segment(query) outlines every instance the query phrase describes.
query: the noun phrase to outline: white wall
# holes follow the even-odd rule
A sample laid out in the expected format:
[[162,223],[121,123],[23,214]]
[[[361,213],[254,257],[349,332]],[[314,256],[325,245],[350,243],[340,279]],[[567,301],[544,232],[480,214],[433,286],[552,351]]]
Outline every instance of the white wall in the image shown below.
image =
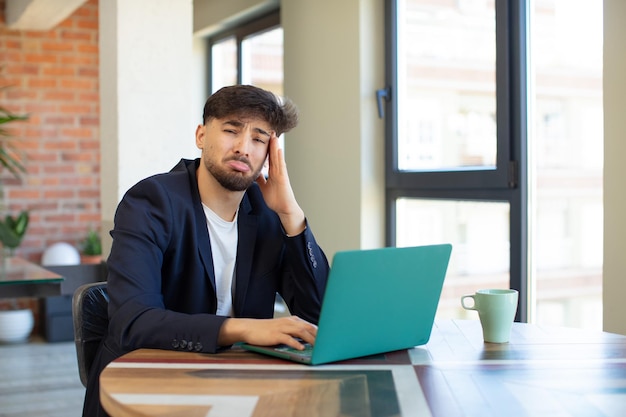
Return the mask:
[[604,251],[603,296],[604,311],[603,324],[604,330],[626,335],[626,256],[624,252],[626,245],[626,185],[624,184],[626,151],[626,50],[623,43],[626,38],[626,2],[622,0],[604,0],[604,132],[605,136],[604,145]]
[[[146,176],[169,170],[182,156],[195,157],[194,131],[199,118],[192,115],[192,3],[188,0],[107,0],[99,2],[101,110],[101,197],[103,230],[110,230],[113,225],[113,216],[118,203],[128,188]],[[108,234],[103,235],[104,252],[108,253],[110,242]]]
[[284,48],[285,94],[299,106],[301,113],[301,124],[286,136],[285,146],[290,178],[297,197],[306,214],[320,243],[330,258],[338,250],[379,247],[384,245],[384,123],[377,115],[375,90],[384,86],[384,65],[383,2],[372,0],[319,0],[315,1],[283,0],[281,4],[281,20],[284,31]]

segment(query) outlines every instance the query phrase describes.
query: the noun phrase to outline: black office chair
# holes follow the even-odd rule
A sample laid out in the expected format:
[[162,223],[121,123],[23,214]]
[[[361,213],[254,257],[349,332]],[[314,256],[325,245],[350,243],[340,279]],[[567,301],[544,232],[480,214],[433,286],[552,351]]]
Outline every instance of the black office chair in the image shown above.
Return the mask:
[[80,380],[86,388],[89,372],[99,345],[107,331],[108,325],[108,306],[109,300],[106,282],[97,282],[83,285],[77,288],[73,296],[72,305],[72,313],[73,319],[74,335]]

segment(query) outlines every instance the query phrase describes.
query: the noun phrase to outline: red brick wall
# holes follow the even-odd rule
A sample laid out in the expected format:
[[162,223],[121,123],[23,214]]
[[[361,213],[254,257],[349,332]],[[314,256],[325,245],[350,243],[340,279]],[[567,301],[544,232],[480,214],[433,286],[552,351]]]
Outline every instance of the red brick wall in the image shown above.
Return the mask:
[[98,51],[98,0],[90,0],[52,30],[46,31],[12,30],[6,27],[4,14],[5,0],[0,0],[0,85],[11,84],[11,89],[0,91],[0,105],[18,113],[31,116],[27,122],[14,124],[14,135],[20,139],[20,145],[25,151],[27,172],[21,180],[14,180],[7,172],[0,172],[4,185],[6,202],[13,213],[29,208],[31,215],[31,221],[22,245],[16,251],[17,255],[39,263],[43,250],[53,242],[64,241],[78,246],[89,228],[100,228],[99,74]]

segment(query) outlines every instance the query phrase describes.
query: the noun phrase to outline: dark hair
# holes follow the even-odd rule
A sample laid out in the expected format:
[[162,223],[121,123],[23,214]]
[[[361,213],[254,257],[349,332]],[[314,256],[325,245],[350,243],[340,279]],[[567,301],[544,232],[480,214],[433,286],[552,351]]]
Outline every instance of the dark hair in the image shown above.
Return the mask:
[[298,111],[295,105],[288,99],[281,100],[271,92],[251,85],[236,85],[221,88],[210,96],[205,103],[203,114],[204,125],[213,118],[222,119],[233,116],[246,117],[257,117],[266,121],[276,132],[277,136],[294,128],[298,122]]

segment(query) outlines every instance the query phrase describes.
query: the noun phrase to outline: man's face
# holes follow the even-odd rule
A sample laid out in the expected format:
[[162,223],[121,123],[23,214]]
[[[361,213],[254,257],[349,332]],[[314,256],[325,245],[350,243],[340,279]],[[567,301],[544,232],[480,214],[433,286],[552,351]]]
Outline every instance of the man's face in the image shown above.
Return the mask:
[[267,155],[270,137],[271,127],[268,123],[261,119],[255,118],[248,118],[229,117],[222,119],[212,119],[203,126],[199,126],[196,135],[196,144],[202,151],[202,160],[209,173],[226,189],[232,191],[244,191],[252,184],[259,175],[263,167]]

